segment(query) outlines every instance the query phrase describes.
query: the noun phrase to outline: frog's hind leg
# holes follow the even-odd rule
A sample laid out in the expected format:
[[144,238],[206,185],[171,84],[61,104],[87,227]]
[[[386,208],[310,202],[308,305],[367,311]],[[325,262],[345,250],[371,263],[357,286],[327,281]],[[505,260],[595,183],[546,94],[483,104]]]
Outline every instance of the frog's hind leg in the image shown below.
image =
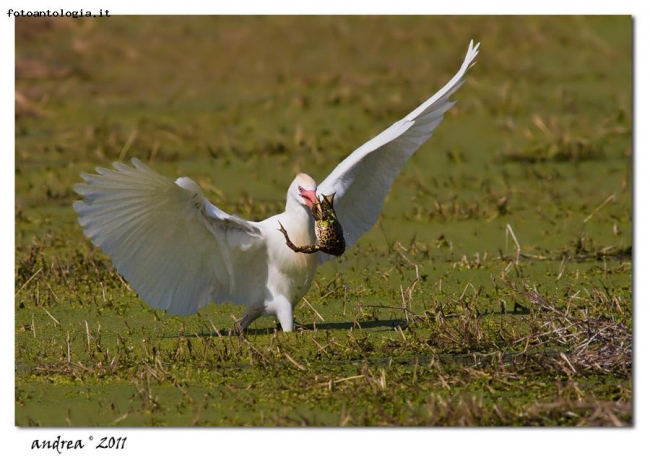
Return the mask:
[[280,222],[278,222],[280,226],[279,231],[285,236],[286,245],[296,253],[301,253],[310,254],[315,253],[321,250],[321,246],[317,245],[296,246],[290,239],[286,230]]

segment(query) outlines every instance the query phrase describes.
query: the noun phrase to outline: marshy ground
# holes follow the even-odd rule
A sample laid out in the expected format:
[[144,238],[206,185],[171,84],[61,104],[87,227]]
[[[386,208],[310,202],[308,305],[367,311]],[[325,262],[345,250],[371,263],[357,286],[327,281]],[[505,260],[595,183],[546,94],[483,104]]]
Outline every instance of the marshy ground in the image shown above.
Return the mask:
[[[46,21],[16,20],[15,397],[17,426],[213,426],[538,425],[561,426],[632,426],[632,18],[617,17],[188,17],[123,17]],[[259,319],[245,336],[228,336],[243,307],[211,305],[191,317],[173,317],[145,305],[114,270],[109,260],[84,237],[72,209],[79,173],[135,156],[169,177],[188,175],[199,183],[210,200],[225,211],[258,221],[284,209],[286,188],[299,170],[320,181],[352,150],[412,110],[444,84],[458,69],[471,38],[481,42],[480,53],[451,112],[399,175],[377,225],[340,259],[321,266],[309,293],[295,310],[302,331],[281,334],[272,318]]]

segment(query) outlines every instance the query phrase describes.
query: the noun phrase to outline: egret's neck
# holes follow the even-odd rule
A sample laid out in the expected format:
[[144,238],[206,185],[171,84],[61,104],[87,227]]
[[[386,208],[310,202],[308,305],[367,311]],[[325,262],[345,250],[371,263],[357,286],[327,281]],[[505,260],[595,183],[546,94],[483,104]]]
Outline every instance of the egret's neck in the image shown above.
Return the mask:
[[287,217],[295,221],[297,225],[313,226],[313,218],[308,207],[291,199],[287,201],[285,209],[285,218]]
[[289,197],[286,205],[285,212],[279,216],[282,223],[289,232],[290,236],[297,237],[291,240],[295,243],[310,244],[315,242],[315,236],[314,221],[312,216],[308,207]]
[[295,199],[290,193],[288,193],[285,208],[285,212],[294,214],[293,213],[297,214],[299,211],[303,211],[308,212],[308,208]]

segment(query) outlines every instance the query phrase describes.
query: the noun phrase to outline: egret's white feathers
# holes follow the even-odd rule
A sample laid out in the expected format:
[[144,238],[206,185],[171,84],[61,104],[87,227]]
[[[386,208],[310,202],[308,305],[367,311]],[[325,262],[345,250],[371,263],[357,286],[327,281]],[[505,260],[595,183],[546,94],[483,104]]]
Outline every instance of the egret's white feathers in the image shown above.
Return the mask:
[[[134,168],[121,163],[114,163],[115,170],[97,168],[98,175],[82,174],[86,183],[75,185],[75,191],[86,198],[74,203],[84,233],[112,259],[115,266],[142,298],[153,306],[177,314],[189,314],[208,304],[211,300],[244,303],[258,299],[264,284],[266,264],[258,265],[260,252],[265,248],[265,240],[256,224],[227,214],[211,204],[203,197],[197,184],[188,178],[182,178],[175,182],[154,172],[137,159],[132,159]],[[263,283],[255,283],[255,272]]]
[[462,78],[479,51],[472,41],[459,72],[437,93],[405,117],[354,151],[318,186],[307,174],[298,174],[287,191],[286,211],[260,222],[250,222],[229,214],[208,202],[195,182],[185,176],[173,181],[154,172],[137,159],[132,160],[133,167],[116,162],[113,169],[97,168],[97,174],[81,174],[86,183],[78,184],[73,189],[85,198],[74,203],[84,233],[112,259],[114,265],[141,297],[152,306],[177,314],[192,314],[211,301],[247,304],[247,310],[240,324],[244,327],[263,314],[275,314],[285,331],[293,330],[293,308],[309,289],[318,261],[329,258],[326,254],[309,255],[295,252],[287,246],[277,226],[283,226],[296,244],[309,245],[316,242],[314,221],[309,208],[317,202],[316,190],[322,195],[336,194],[334,204],[348,247],[375,224],[392,183],[406,161],[431,135],[453,103],[449,98],[463,83]]
[[[394,180],[407,160],[429,137],[442,120],[444,115],[455,103],[448,99],[463,84],[463,77],[477,55],[480,43],[475,46],[472,41],[460,70],[456,74],[444,87],[409,114],[357,149],[338,165],[322,183],[318,185],[318,192],[322,195],[337,193],[334,205],[340,222],[343,227],[348,248],[356,243],[359,237],[373,226],[378,218],[386,196]],[[334,257],[319,252],[321,262]]]

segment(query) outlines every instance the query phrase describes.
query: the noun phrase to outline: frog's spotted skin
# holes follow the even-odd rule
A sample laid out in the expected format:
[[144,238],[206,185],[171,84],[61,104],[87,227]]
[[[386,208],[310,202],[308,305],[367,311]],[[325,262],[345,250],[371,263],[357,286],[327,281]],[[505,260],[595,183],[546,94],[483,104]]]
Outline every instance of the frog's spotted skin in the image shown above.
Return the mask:
[[298,253],[312,254],[320,251],[330,255],[341,256],[345,251],[346,246],[342,227],[333,208],[334,194],[330,195],[325,195],[315,204],[311,207],[311,213],[315,220],[316,234],[319,245],[308,245],[297,247],[290,239],[287,232],[281,224],[279,230],[283,233],[288,247]]

